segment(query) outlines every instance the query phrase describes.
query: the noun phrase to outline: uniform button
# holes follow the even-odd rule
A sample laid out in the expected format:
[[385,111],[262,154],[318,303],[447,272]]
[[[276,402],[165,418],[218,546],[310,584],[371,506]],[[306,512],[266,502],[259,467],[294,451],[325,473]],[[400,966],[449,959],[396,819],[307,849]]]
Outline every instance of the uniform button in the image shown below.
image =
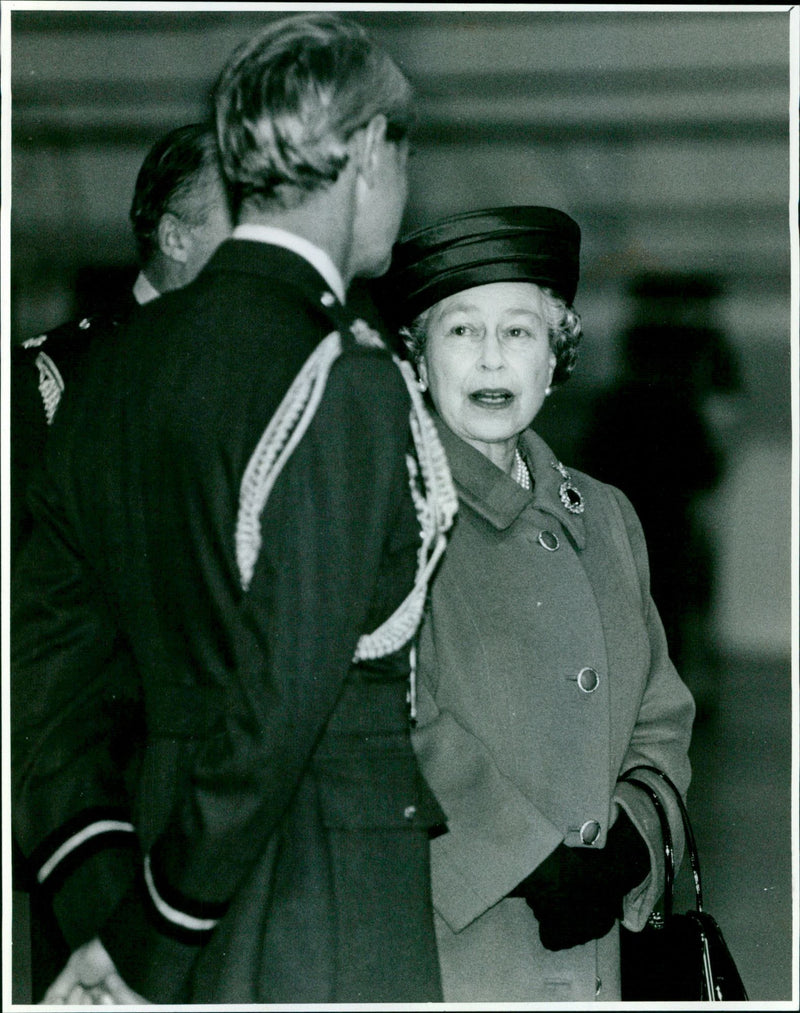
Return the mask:
[[560,543],[557,535],[552,532],[544,530],[539,533],[537,540],[542,547],[548,551],[553,552],[559,548]]
[[590,846],[594,844],[599,836],[601,829],[599,823],[595,820],[588,820],[582,825],[579,832],[581,841],[584,845]]
[[89,329],[91,325],[90,318],[85,317],[78,322],[78,327],[83,330]]
[[330,292],[327,291],[322,294],[321,299],[322,306],[329,307],[333,306],[336,301],[335,296]]
[[590,667],[583,667],[578,674],[577,679],[579,689],[583,692],[589,694],[595,691],[599,684],[599,677],[596,671]]
[[410,805],[405,808],[403,814],[405,819],[410,821],[416,816],[417,810],[416,806]]

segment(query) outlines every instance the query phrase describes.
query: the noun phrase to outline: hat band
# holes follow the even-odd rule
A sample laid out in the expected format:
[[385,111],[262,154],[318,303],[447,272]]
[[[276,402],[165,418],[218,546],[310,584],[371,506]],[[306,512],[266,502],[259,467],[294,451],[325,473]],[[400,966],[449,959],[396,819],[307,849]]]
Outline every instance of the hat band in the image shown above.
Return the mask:
[[413,319],[445,298],[468,289],[497,282],[526,282],[549,288],[570,306],[575,296],[575,287],[565,285],[560,263],[549,256],[536,257],[515,255],[503,258],[471,263],[441,270],[417,288],[408,299],[402,315],[406,318]]

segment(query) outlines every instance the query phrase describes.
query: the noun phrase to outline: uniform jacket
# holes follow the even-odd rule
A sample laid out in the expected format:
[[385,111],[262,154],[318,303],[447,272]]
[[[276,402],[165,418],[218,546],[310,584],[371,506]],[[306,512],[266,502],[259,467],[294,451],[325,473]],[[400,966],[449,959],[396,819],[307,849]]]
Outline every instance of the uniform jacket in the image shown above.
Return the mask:
[[[570,477],[541,439],[528,430],[520,443],[535,483],[529,493],[441,424],[440,431],[459,494],[460,508],[445,558],[434,584],[420,642],[419,725],[413,737],[425,776],[446,813],[449,831],[432,842],[432,882],[446,1001],[614,1000],[619,998],[618,931],[597,942],[552,954],[540,945],[536,920],[524,900],[503,898],[559,844],[601,846],[621,804],[649,843],[653,872],[625,901],[625,925],[641,928],[663,888],[660,835],[651,802],[634,786],[617,784],[622,771],[643,761],[663,768],[684,791],[691,776],[687,754],[694,710],[692,698],[670,662],[661,624],[648,591],[648,565],[641,527],[622,493],[575,471]],[[665,799],[677,841],[683,838],[674,802]]]
[[[66,322],[55,328],[12,347],[10,354],[10,448],[11,454],[10,541],[12,566],[18,552],[30,533],[31,516],[27,506],[26,490],[31,478],[41,466],[48,435],[63,397],[80,378],[91,347],[114,332],[130,314],[138,303],[129,289],[100,310]],[[31,970],[33,1001],[38,1001],[66,962],[69,951],[51,911],[50,899],[35,891],[29,898],[31,926]],[[15,853],[14,865],[15,881],[27,890],[28,884],[20,881],[25,873],[25,863]],[[123,738],[128,715],[124,711],[118,714]]]
[[65,391],[81,373],[91,346],[115,331],[137,305],[131,293],[111,309],[69,321],[50,331],[29,339],[11,349],[10,413],[11,429],[11,546],[17,549],[29,532],[30,520],[25,504],[25,492],[29,479],[41,462],[49,429]]
[[[409,395],[387,351],[359,343],[351,334],[354,322],[307,261],[284,249],[235,239],[223,244],[195,282],[147,307],[93,357],[87,380],[49,444],[47,474],[31,496],[37,525],[15,573],[12,676],[14,822],[17,835],[44,885],[53,891],[66,933],[73,945],[98,933],[128,985],[155,1002],[425,1001],[440,997],[430,900],[427,828],[442,815],[420,777],[410,742],[407,699],[409,647],[371,661],[351,662],[361,636],[379,626],[407,595],[415,576],[421,529],[409,487]],[[243,590],[237,538],[248,469],[279,403],[311,353],[334,330],[343,342],[310,425],[289,458],[260,514],[247,590]],[[135,696],[141,686],[146,746],[129,805],[115,722],[109,717],[108,696]]]

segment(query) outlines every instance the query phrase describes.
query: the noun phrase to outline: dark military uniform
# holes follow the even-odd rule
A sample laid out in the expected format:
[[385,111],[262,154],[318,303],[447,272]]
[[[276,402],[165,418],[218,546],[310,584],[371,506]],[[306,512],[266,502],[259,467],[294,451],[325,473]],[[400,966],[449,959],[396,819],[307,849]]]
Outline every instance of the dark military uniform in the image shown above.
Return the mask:
[[[93,357],[87,380],[49,441],[47,472],[32,498],[38,524],[15,573],[12,679],[14,828],[40,882],[54,891],[64,930],[73,946],[99,933],[127,984],[154,1002],[276,1002],[435,1001],[441,997],[429,892],[428,827],[444,818],[418,774],[408,728],[409,640],[385,635],[420,570],[420,528],[437,512],[413,484],[414,457],[409,458],[409,392],[389,354],[354,338],[360,329],[306,260],[277,247],[234,239],[222,245],[196,281],[143,310]],[[112,748],[115,732],[106,705],[110,685],[126,693],[130,670],[116,664],[120,645],[132,651],[141,678],[147,727],[146,748],[131,807]],[[299,372],[334,331],[342,348],[305,403],[285,405]],[[266,496],[277,438],[269,424],[301,415],[308,423]]]
[[115,331],[137,305],[131,293],[111,309],[69,321],[48,332],[29,339],[11,350],[10,402],[11,502],[11,546],[14,551],[21,545],[30,529],[30,518],[25,505],[25,491],[31,476],[40,465],[49,430],[65,392],[81,373],[89,348]]
[[[82,372],[90,347],[115,332],[137,304],[130,291],[99,312],[77,318],[13,347],[10,356],[10,545],[13,559],[30,533],[31,515],[26,502],[26,491],[31,478],[41,466],[50,428],[67,389],[71,390]],[[69,956],[69,950],[55,919],[48,899],[34,891],[30,898],[31,985],[33,1002],[40,999]],[[28,888],[25,866],[14,841],[14,883],[23,890]]]

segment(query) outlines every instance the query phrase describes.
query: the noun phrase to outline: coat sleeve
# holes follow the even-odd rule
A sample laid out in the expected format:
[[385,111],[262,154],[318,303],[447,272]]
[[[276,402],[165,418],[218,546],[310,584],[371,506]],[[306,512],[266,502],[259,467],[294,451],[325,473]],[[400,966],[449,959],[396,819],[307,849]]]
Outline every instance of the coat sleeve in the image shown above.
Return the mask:
[[16,554],[30,531],[30,521],[24,492],[42,457],[47,433],[47,423],[37,376],[36,349],[15,346],[10,349],[9,361],[10,371],[10,465],[11,487],[10,520],[10,542],[13,564]]
[[[490,752],[475,734],[462,726],[451,712],[438,708],[421,669],[418,690],[418,723],[412,734],[413,745],[428,784],[440,800],[448,799],[445,812],[449,831],[430,842],[434,907],[454,932],[458,932],[504,897],[551,853],[563,839],[560,831],[513,782],[501,772]],[[429,624],[423,623],[419,656],[435,658],[435,647]]]
[[333,368],[315,418],[278,479],[261,518],[262,550],[238,611],[224,712],[204,746],[199,749],[168,821],[145,858],[142,876],[99,934],[127,984],[146,997],[163,1003],[180,999],[198,946],[206,942],[236,891],[278,827],[338,699],[359,638],[365,630],[380,560],[400,510],[411,507],[405,456],[408,443],[408,394],[389,357],[367,353],[344,356]]
[[[649,568],[644,532],[632,506],[620,490],[610,489],[620,509],[625,533],[640,589],[650,646],[650,669],[630,741],[621,766],[620,774],[640,763],[654,765],[668,774],[685,796],[689,786],[691,771],[688,753],[695,710],[693,697],[671,662],[663,626],[649,590]],[[659,821],[651,801],[635,786],[618,781],[613,800],[625,809],[646,842],[651,856],[651,875],[625,898],[623,924],[635,931],[642,928],[664,888],[663,842]],[[668,815],[676,853],[676,866],[681,862],[684,846],[683,824],[678,806],[669,790],[659,778],[644,772],[640,776],[658,792]]]
[[137,840],[131,819],[127,778],[133,772],[143,727],[138,681],[130,655],[118,636],[106,603],[96,592],[66,532],[64,516],[43,475],[32,488],[31,501],[40,519],[14,567],[11,601],[11,756],[12,826],[25,862],[30,889],[42,889],[50,895],[67,943],[72,949],[91,938],[132,881],[137,861]]

